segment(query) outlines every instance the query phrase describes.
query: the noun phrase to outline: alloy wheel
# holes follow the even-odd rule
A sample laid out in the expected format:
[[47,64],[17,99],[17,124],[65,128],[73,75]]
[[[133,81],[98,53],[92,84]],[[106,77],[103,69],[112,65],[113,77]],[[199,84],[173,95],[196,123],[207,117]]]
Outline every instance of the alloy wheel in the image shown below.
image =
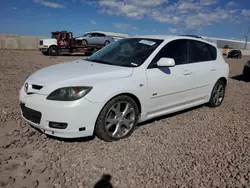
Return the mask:
[[213,92],[212,101],[213,102],[215,106],[219,106],[222,102],[224,97],[224,86],[221,84],[217,84],[219,85],[216,85]]
[[136,115],[134,107],[128,102],[126,101],[120,101],[116,103],[109,109],[109,110],[105,119],[105,127],[107,132],[111,137],[116,138],[120,138],[125,136],[133,127],[133,125],[135,122]]

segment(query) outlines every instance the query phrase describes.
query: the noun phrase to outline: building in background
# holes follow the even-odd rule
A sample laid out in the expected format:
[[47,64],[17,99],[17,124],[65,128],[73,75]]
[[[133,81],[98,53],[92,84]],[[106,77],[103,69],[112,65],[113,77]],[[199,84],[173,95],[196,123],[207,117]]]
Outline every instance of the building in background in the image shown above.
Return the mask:
[[218,48],[236,49],[244,50],[247,49],[245,50],[250,50],[250,42],[248,42],[247,45],[245,41],[234,40],[228,39],[216,38],[203,36],[201,37],[205,39],[213,42],[216,43]]

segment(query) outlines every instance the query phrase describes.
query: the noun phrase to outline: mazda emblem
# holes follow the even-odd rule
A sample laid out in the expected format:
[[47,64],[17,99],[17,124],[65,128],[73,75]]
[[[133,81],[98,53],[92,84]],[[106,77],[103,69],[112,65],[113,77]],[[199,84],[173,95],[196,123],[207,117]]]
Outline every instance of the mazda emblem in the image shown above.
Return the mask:
[[26,83],[24,89],[26,93],[27,93],[29,85],[27,84],[29,83]]

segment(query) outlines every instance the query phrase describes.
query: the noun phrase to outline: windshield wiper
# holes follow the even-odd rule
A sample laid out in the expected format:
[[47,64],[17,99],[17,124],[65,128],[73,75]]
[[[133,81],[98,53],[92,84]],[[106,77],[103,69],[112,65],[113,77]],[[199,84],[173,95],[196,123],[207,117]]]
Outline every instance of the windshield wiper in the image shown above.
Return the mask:
[[109,62],[101,60],[94,60],[84,59],[91,62],[94,62],[104,64],[116,66],[129,67],[136,67],[139,65],[133,64],[135,63],[127,64],[113,64]]
[[106,61],[100,60],[94,60],[84,59],[91,62],[102,63],[102,64],[115,65],[111,63]]

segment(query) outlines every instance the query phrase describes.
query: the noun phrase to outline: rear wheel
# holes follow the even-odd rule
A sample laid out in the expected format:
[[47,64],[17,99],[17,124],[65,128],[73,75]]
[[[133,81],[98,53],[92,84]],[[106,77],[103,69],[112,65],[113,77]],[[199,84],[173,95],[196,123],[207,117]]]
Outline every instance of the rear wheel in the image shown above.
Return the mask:
[[108,41],[105,41],[104,46],[106,46],[110,44],[110,41],[106,40]]
[[57,56],[59,51],[58,48],[59,47],[53,46],[49,48],[48,52],[50,56]]
[[139,112],[138,107],[135,101],[130,97],[125,95],[121,95],[121,96],[116,97],[109,101],[104,107],[101,111],[99,115],[96,123],[95,132],[98,137],[103,140],[108,142],[115,141],[128,137],[132,134],[134,130],[138,120],[138,116]]
[[208,105],[211,107],[217,107],[221,105],[224,99],[225,91],[226,84],[221,80],[218,80],[215,84],[213,89],[211,95]]

